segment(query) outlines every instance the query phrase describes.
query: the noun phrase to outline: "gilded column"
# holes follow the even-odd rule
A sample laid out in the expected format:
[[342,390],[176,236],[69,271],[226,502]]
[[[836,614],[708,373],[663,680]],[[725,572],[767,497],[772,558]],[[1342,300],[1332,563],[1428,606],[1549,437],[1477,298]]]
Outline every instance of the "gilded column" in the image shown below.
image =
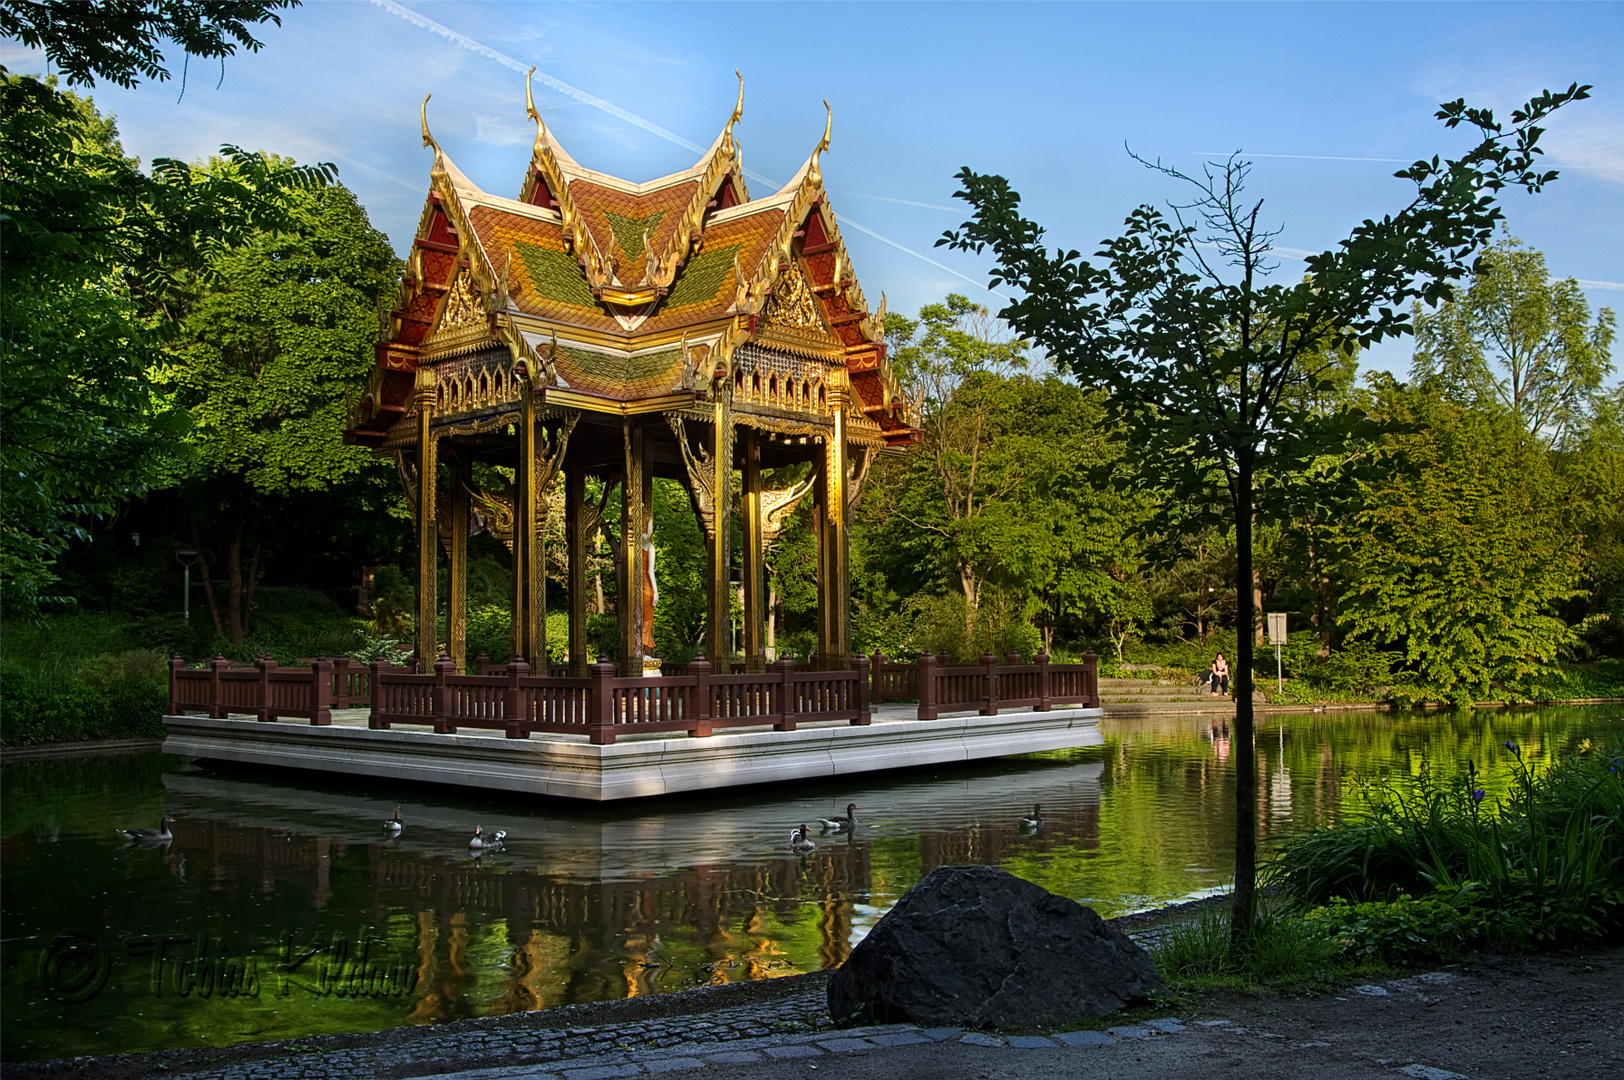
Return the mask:
[[829,457],[829,505],[826,522],[832,538],[830,564],[833,586],[834,629],[829,670],[845,670],[851,653],[848,488],[848,448],[846,440],[846,404],[843,397],[833,414],[834,427],[832,440],[827,449]]
[[447,621],[448,652],[459,672],[467,672],[467,585],[471,463],[466,456],[459,454],[449,458],[451,482],[450,533],[446,544],[450,564]]
[[628,417],[623,419],[623,458],[620,562],[617,577],[619,599],[617,613],[621,642],[621,673],[623,677],[638,677],[642,675],[643,646],[642,641],[644,568],[642,538],[648,512],[645,502],[645,433]]
[[744,465],[743,474],[742,504],[744,549],[742,570],[744,599],[744,639],[745,669],[750,672],[765,671],[765,654],[763,645],[764,583],[763,563],[764,555],[761,484],[760,447],[756,429],[748,427],[742,431]]
[[538,457],[538,436],[532,383],[527,376],[522,379],[514,492],[513,548],[515,595],[512,625],[514,655],[524,657],[534,670],[544,664],[544,640],[537,630],[536,612],[539,572],[536,517],[540,492],[537,483]]
[[415,378],[418,415],[417,523],[418,557],[417,579],[416,654],[420,672],[432,671],[438,656],[437,556],[439,544],[436,500],[438,465],[437,444],[431,428],[436,402],[437,378],[432,370],[420,367]]
[[568,650],[570,675],[574,677],[586,677],[593,658],[588,655],[586,602],[587,588],[587,516],[584,464],[579,451],[565,454],[565,509],[568,550],[569,632]]
[[711,465],[714,470],[712,489],[714,527],[710,539],[710,580],[711,632],[707,653],[714,674],[729,673],[732,650],[730,540],[731,530],[733,452],[733,425],[731,413],[732,380],[723,377],[713,390],[713,440]]
[[813,489],[813,503],[811,521],[816,553],[817,641],[817,659],[820,663],[831,653],[833,640],[832,609],[833,602],[830,593],[829,546],[829,532],[826,523],[829,500],[827,467],[819,467],[827,463],[815,463],[816,477]]

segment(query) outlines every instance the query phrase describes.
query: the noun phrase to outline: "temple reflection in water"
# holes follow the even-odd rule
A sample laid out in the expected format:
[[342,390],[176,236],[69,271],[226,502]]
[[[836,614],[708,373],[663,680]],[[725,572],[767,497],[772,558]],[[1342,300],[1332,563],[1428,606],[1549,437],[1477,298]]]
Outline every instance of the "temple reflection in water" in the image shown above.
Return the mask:
[[[1009,779],[961,777],[851,794],[862,824],[851,834],[817,835],[815,809],[795,800],[728,809],[668,806],[649,816],[616,820],[587,814],[505,820],[509,836],[501,852],[472,858],[466,844],[478,813],[451,805],[402,804],[405,832],[393,840],[371,832],[370,819],[383,817],[378,800],[201,773],[166,774],[177,837],[163,857],[188,890],[224,894],[192,899],[200,909],[274,911],[295,927],[262,925],[253,937],[262,962],[273,967],[309,955],[301,986],[337,995],[369,978],[358,966],[411,964],[410,990],[400,999],[408,1022],[428,1023],[792,974],[838,966],[876,918],[910,883],[940,864],[994,864],[1057,850],[1085,858],[1099,847],[1099,762],[1077,762],[1041,769],[1023,797],[1045,802],[1043,835],[1023,835],[1008,804]],[[785,822],[812,821],[818,847],[804,855],[789,852]]]

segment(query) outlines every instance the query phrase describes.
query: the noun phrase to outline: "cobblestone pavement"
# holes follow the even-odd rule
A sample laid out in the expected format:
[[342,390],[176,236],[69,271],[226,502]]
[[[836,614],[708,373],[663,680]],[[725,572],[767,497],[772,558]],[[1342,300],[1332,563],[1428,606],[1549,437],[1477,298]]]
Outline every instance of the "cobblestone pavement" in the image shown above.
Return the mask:
[[[1269,1032],[1251,1031],[1228,1020],[1189,1021],[1170,1016],[1105,1028],[1043,1035],[998,1035],[955,1028],[927,1028],[905,1024],[836,1029],[829,1026],[821,990],[774,1002],[722,1009],[703,1015],[576,1028],[450,1031],[424,1035],[404,1045],[295,1055],[183,1074],[185,1080],[318,1080],[422,1077],[437,1080],[597,1080],[682,1073],[706,1068],[798,1062],[808,1065],[900,1047],[951,1046],[1006,1052],[1102,1049],[1119,1046],[1142,1054],[1152,1042],[1180,1041],[1179,1036],[1219,1034],[1265,1040],[1282,1038]],[[1453,982],[1458,976],[1440,972],[1350,990],[1366,996],[1398,995]],[[1384,1063],[1397,1076],[1425,1080],[1451,1080],[1463,1075],[1420,1062]],[[445,1066],[471,1062],[483,1063],[475,1069]],[[1300,1044],[1307,1049],[1331,1045],[1319,1042]]]
[[351,1080],[609,1080],[622,1077],[690,1077],[700,1069],[722,1070],[713,1080],[1282,1080],[1624,1080],[1624,1042],[1618,1038],[1618,1003],[1624,1000],[1624,948],[1611,947],[1581,954],[1535,957],[1479,956],[1449,969],[1311,994],[1219,996],[1192,1002],[1178,1015],[1136,1013],[1102,1030],[1011,1034],[901,1024],[836,1030],[825,1015],[825,979],[800,975],[763,994],[759,983],[711,988],[671,996],[381,1032],[362,1043],[328,1035],[262,1047],[255,1056],[233,1056],[210,1066],[149,1058],[84,1058],[6,1068],[29,1080],[110,1076],[122,1080]]

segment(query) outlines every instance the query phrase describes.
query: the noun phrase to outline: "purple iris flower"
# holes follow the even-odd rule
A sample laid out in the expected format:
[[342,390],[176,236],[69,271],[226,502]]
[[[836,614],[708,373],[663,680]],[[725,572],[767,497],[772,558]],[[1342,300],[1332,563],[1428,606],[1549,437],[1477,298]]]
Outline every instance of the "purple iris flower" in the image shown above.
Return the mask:
[[1471,797],[1474,804],[1479,804],[1485,798],[1485,791],[1480,788],[1473,790]]

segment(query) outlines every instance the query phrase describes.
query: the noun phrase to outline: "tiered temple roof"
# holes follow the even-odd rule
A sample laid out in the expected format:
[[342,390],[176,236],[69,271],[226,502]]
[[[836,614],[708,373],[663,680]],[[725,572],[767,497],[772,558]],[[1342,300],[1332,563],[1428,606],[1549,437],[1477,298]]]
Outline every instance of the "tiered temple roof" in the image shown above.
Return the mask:
[[[351,441],[383,447],[407,438],[418,367],[442,368],[437,415],[466,414],[510,399],[512,365],[523,363],[550,406],[619,414],[661,412],[691,406],[717,378],[735,379],[734,409],[761,414],[761,427],[828,414],[830,393],[844,395],[851,441],[880,449],[914,440],[909,408],[885,358],[883,303],[871,311],[858,284],[822,183],[820,156],[829,147],[830,127],[791,182],[766,198],[750,198],[733,129],[742,114],[742,86],[738,105],[713,144],[692,168],[638,185],[583,168],[560,147],[527,99],[537,138],[518,199],[487,194],[466,177],[435,142],[423,114],[423,143],[435,151],[429,191],[401,285],[392,305],[384,305],[377,366],[366,397],[351,418]],[[507,364],[446,364],[500,347]],[[747,343],[761,347],[748,376],[735,361],[736,350]]]

